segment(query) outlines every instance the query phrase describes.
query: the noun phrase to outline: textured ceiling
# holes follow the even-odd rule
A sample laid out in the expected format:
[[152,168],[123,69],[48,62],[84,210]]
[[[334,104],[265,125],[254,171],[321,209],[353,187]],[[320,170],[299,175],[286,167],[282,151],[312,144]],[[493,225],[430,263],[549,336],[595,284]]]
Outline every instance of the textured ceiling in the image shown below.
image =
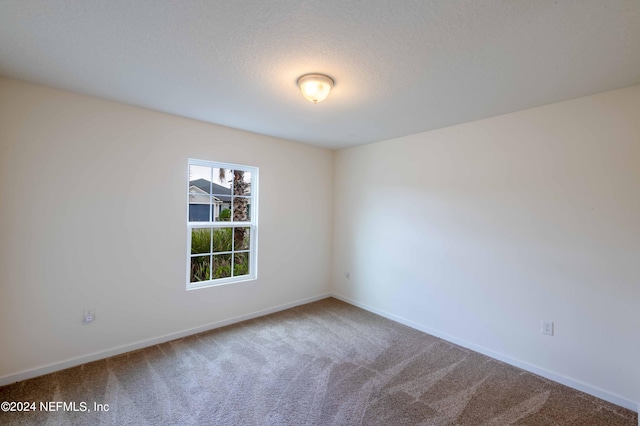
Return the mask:
[[[163,0],[0,0],[0,75],[38,83],[268,135],[333,148],[352,146],[452,125],[640,83],[640,0],[366,0],[301,0],[173,1]],[[327,73],[337,82],[327,101],[314,105],[303,99],[296,86],[298,76],[312,72]]]

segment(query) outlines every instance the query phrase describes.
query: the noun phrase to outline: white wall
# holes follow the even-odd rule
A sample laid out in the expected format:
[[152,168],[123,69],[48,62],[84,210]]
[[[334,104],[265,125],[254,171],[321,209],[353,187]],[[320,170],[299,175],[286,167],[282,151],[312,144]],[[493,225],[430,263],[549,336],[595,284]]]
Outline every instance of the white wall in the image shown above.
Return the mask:
[[[375,311],[586,390],[633,409],[640,396],[640,85],[635,87],[337,152],[335,165],[333,293]],[[555,321],[556,331],[554,338],[540,333],[542,319]]]
[[[328,292],[332,221],[332,171],[333,155],[330,151],[6,79],[0,80],[0,382],[27,376],[16,374],[54,364],[53,369],[70,359],[113,350],[150,339],[323,295]],[[259,280],[186,292],[186,186],[188,157],[260,166],[259,223]],[[96,307],[96,321],[84,326],[81,322],[84,307]]]

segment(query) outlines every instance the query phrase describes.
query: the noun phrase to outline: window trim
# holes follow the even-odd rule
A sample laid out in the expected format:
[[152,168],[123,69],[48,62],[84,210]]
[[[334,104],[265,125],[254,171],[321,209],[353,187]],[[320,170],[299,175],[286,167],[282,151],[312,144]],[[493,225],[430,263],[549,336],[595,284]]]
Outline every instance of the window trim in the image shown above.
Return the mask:
[[[256,280],[258,275],[257,249],[258,243],[258,215],[259,167],[222,162],[188,158],[187,167],[186,190],[187,237],[186,264],[186,289],[190,290]],[[190,181],[189,170],[191,165],[215,168],[220,168],[245,171],[251,173],[251,197],[245,197],[250,199],[250,220],[246,222],[227,221],[189,222],[190,196]],[[199,228],[213,229],[218,228],[235,228],[238,227],[248,227],[250,231],[249,251],[241,250],[237,252],[249,252],[249,274],[208,280],[197,282],[191,282],[191,258],[202,254],[191,254],[191,248],[192,230]],[[231,253],[235,253],[234,246]]]

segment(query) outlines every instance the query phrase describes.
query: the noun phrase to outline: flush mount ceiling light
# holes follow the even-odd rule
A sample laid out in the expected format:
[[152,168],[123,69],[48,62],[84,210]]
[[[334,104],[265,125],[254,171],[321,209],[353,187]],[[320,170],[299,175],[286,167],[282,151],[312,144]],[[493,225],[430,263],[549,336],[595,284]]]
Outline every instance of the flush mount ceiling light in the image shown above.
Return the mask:
[[302,94],[306,99],[315,104],[326,99],[334,85],[334,80],[327,76],[320,74],[307,74],[300,77],[297,82]]

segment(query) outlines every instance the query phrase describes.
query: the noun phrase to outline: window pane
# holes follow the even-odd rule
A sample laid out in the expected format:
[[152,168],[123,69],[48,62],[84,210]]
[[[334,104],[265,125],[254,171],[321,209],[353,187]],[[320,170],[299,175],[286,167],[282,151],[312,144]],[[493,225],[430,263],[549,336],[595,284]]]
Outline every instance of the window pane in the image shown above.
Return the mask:
[[246,197],[233,197],[233,220],[241,222],[247,222],[251,220],[250,215],[250,198]]
[[244,175],[244,181],[247,183],[244,195],[247,196],[251,196],[252,194],[252,173],[245,170]]
[[[214,221],[231,221],[231,204],[230,200],[228,201],[223,201],[217,198],[221,196],[213,196],[213,205]],[[229,196],[225,198],[230,198]]]
[[208,204],[191,203],[190,201],[189,208],[189,222],[209,222],[210,220],[211,206]]
[[232,249],[232,228],[215,228],[213,231],[213,252],[230,252]]
[[211,253],[211,238],[212,228],[196,228],[192,229],[191,244],[191,254],[196,254]]
[[231,254],[226,254],[222,255],[213,255],[213,279],[224,278],[231,276]]
[[210,279],[210,256],[197,256],[191,258],[191,267],[190,282],[197,282],[206,281]]
[[213,168],[212,171],[212,190],[211,194],[216,195],[224,195],[231,196],[231,188],[233,180],[232,171],[227,169]]
[[189,192],[198,192],[202,191],[207,194],[211,193],[210,192],[210,185],[212,177],[212,170],[210,167],[194,165],[189,165]]
[[234,276],[247,275],[250,273],[249,268],[249,253],[234,253],[234,267],[233,274]]
[[239,227],[234,229],[234,251],[243,250],[250,250],[250,227]]
[[251,172],[240,170],[233,170],[233,194],[239,196],[251,196]]

